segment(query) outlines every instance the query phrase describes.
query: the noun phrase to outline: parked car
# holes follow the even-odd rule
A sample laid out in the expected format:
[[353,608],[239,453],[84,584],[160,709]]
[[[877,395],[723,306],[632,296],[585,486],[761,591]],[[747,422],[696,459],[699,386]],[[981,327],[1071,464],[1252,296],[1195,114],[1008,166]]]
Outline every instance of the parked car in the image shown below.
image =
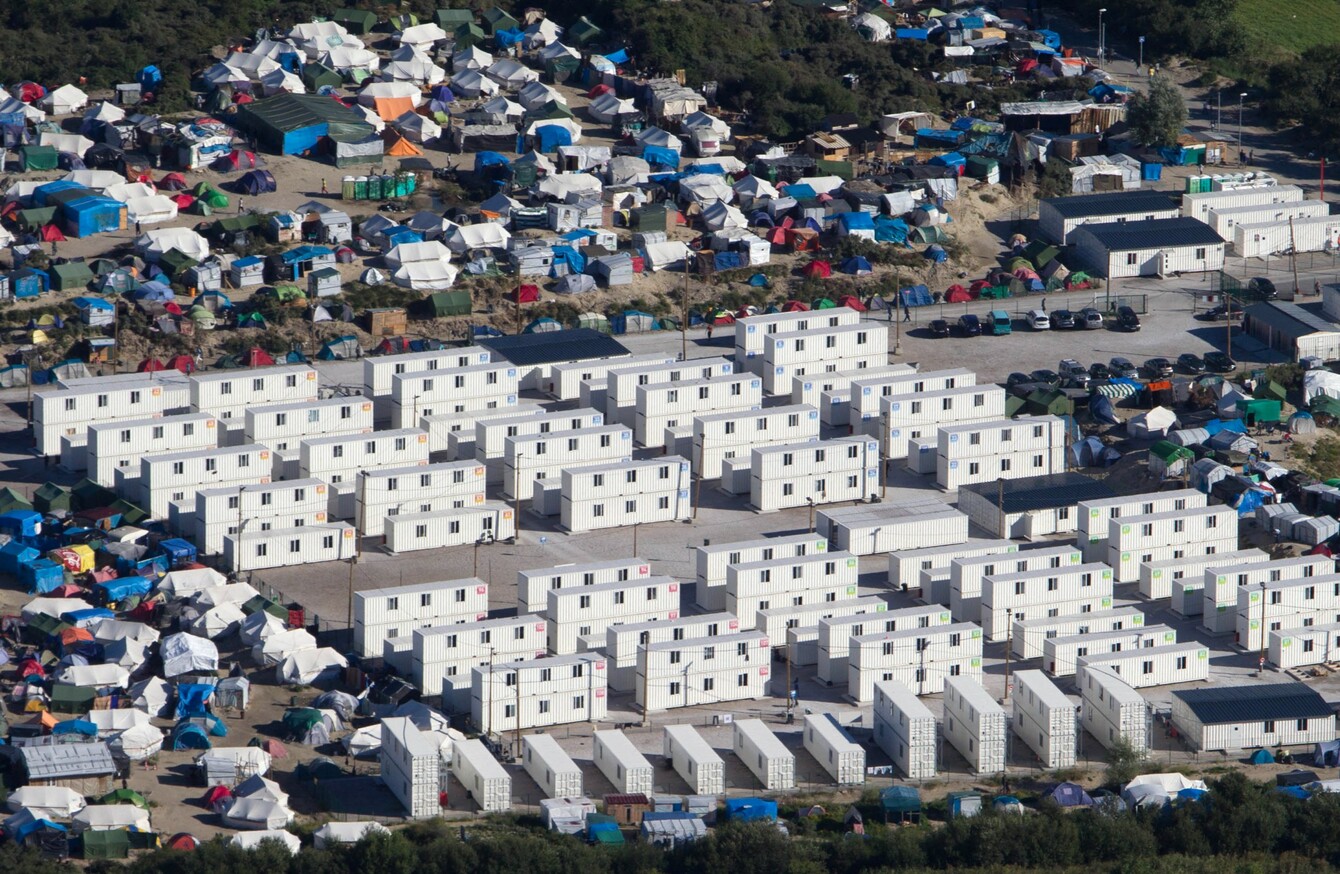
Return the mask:
[[991,329],[992,335],[997,336],[1012,334],[1012,320],[1007,312],[1003,310],[993,310],[988,315],[986,320]]
[[1044,311],[1040,309],[1029,310],[1028,319],[1030,326],[1033,330],[1048,330],[1050,327],[1050,320],[1048,314]]
[[957,322],[960,332],[966,337],[980,336],[982,333],[982,326],[979,317],[973,314],[965,314],[960,316]]
[[935,319],[930,322],[929,327],[930,334],[934,338],[946,338],[950,336],[950,329],[949,322],[944,319]]
[[1240,304],[1234,303],[1227,303],[1214,307],[1202,314],[1202,319],[1214,321],[1227,320],[1240,318],[1244,312],[1244,308]]
[[1226,373],[1235,371],[1237,368],[1237,364],[1227,353],[1213,351],[1206,354],[1203,360],[1207,370],[1214,373]]
[[1169,359],[1162,357],[1155,357],[1146,360],[1144,364],[1144,368],[1149,375],[1153,377],[1162,377],[1171,376],[1174,371],[1173,363]]
[[1250,280],[1247,285],[1247,295],[1252,298],[1263,300],[1272,300],[1278,297],[1277,289],[1272,281],[1263,277],[1255,277]]
[[1079,323],[1085,329],[1099,329],[1103,327],[1103,316],[1098,310],[1092,307],[1086,307],[1081,310],[1080,314]]
[[1129,306],[1118,306],[1117,313],[1117,325],[1123,330],[1132,332],[1141,330],[1141,321],[1139,315]]
[[1178,356],[1176,363],[1177,367],[1187,374],[1196,375],[1204,373],[1206,370],[1205,362],[1198,356],[1192,353],[1184,353]]
[[1051,388],[1056,388],[1060,386],[1061,382],[1061,376],[1053,370],[1043,368],[1032,371],[1029,375],[1031,383],[1043,384]]
[[1138,378],[1138,370],[1134,363],[1123,357],[1117,356],[1110,359],[1107,365],[1110,371],[1111,378]]
[[1076,327],[1076,321],[1074,313],[1065,308],[1053,311],[1049,314],[1051,327],[1053,329],[1072,329]]
[[1112,379],[1112,374],[1108,366],[1100,362],[1096,362],[1091,364],[1088,371],[1091,379],[1096,381]]
[[1091,378],[1089,372],[1077,360],[1066,358],[1059,363],[1058,370],[1065,386],[1083,389],[1088,387]]
[[1030,375],[1022,372],[1011,372],[1007,378],[1005,385],[1007,390],[1011,390],[1020,385],[1025,385],[1031,383],[1032,379]]

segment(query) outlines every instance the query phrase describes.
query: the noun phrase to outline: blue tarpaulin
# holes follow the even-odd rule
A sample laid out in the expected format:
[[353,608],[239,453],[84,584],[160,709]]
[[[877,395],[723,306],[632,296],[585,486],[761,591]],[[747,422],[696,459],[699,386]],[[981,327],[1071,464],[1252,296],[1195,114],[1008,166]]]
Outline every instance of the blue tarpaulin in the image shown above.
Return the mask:
[[47,593],[59,587],[64,581],[64,568],[60,565],[47,559],[39,559],[19,567],[19,579],[26,587],[28,594],[38,595]]
[[680,155],[669,148],[646,146],[643,151],[642,158],[650,164],[677,169],[679,165]]
[[181,684],[177,686],[178,701],[175,713],[177,719],[207,715],[206,703],[213,694],[215,687],[211,685],[199,684]]
[[1232,419],[1228,420],[1218,419],[1213,419],[1200,426],[1207,431],[1209,436],[1214,436],[1222,431],[1226,431],[1243,434],[1247,433],[1246,423],[1241,419]]
[[198,554],[197,548],[187,540],[180,538],[171,538],[159,542],[159,548],[163,554],[167,555],[174,565],[179,564],[194,562]]
[[726,815],[728,819],[742,821],[775,821],[777,817],[777,802],[759,798],[726,799]]
[[947,261],[947,253],[939,244],[934,244],[926,248],[923,254],[925,258],[936,263],[942,263]]
[[95,584],[94,589],[102,592],[105,603],[113,603],[121,601],[129,597],[146,595],[153,588],[150,580],[144,577],[134,576],[114,579]]
[[895,28],[895,37],[899,39],[906,39],[924,41],[928,40],[929,30],[924,28]]
[[543,153],[555,152],[559,147],[572,145],[572,134],[567,128],[560,125],[544,125],[535,129],[534,134],[537,145],[537,150]]
[[721,270],[736,269],[743,266],[741,256],[738,252],[725,251],[714,253],[714,269]]
[[91,737],[97,737],[98,729],[96,725],[90,721],[78,719],[73,719],[57,723],[52,729],[52,735],[63,735],[76,734]]
[[1268,494],[1258,489],[1253,488],[1245,490],[1241,493],[1235,507],[1238,512],[1239,517],[1254,516],[1257,508],[1267,503]]
[[1059,33],[1046,29],[1039,29],[1036,32],[1042,43],[1052,49],[1059,50],[1062,46],[1062,41]]
[[574,248],[569,246],[556,246],[552,248],[554,276],[562,275],[562,271],[557,269],[559,264],[566,264],[568,273],[585,273],[586,257]]
[[813,200],[818,197],[817,193],[810,184],[802,183],[795,183],[785,187],[782,192],[785,196],[800,201]]
[[383,233],[386,240],[386,250],[388,251],[398,245],[405,243],[414,243],[423,242],[423,238],[421,234],[407,227],[399,227],[389,229]]
[[625,49],[620,49],[612,53],[604,56],[608,61],[617,65],[628,62],[630,57],[628,53]]
[[837,217],[838,224],[845,233],[850,233],[854,231],[875,230],[874,218],[871,214],[863,212],[840,213]]
[[25,565],[40,558],[41,554],[39,550],[15,540],[0,547],[0,572],[6,573],[17,576],[21,565]]
[[900,289],[899,294],[902,304],[907,307],[930,306],[933,302],[933,298],[927,286],[923,285],[918,285]]
[[902,244],[906,243],[909,232],[909,227],[904,219],[885,216],[881,216],[874,219],[875,238],[877,242]]
[[475,154],[474,170],[477,174],[481,169],[497,166],[506,166],[510,163],[508,158],[500,153],[492,151],[482,151]]
[[519,29],[513,28],[497,31],[494,35],[494,39],[498,48],[505,48],[519,44],[524,40],[524,32]]

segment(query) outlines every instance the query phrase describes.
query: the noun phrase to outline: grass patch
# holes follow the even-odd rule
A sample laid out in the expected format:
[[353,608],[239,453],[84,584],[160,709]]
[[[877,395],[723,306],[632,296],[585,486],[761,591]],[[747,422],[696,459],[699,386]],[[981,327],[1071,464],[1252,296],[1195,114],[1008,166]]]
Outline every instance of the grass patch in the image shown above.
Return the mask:
[[1252,52],[1268,56],[1272,50],[1281,54],[1297,54],[1315,45],[1340,43],[1340,4],[1333,0],[1294,0],[1282,5],[1275,0],[1238,0],[1235,16],[1247,34]]

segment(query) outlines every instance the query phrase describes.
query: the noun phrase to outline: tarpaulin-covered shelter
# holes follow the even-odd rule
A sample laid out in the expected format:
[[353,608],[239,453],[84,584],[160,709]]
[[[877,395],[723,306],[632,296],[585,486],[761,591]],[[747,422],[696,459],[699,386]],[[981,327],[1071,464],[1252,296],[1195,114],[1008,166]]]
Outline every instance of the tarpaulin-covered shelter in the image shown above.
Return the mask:
[[348,130],[365,129],[368,136],[375,132],[365,122],[361,113],[325,96],[282,93],[266,99],[239,106],[236,115],[237,127],[253,135],[258,143],[268,149],[283,154],[299,154],[313,150],[321,138],[331,135],[332,128],[344,127]]

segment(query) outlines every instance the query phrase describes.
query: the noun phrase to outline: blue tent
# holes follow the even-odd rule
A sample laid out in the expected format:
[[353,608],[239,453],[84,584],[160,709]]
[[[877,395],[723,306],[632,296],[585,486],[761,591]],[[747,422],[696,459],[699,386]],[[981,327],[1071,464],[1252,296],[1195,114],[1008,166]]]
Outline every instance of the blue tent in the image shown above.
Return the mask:
[[31,822],[25,824],[19,827],[15,833],[14,838],[17,842],[22,843],[29,836],[38,831],[48,829],[63,832],[69,832],[65,826],[46,819],[36,819]]
[[933,244],[926,249],[923,254],[925,258],[936,263],[944,263],[947,259],[947,254],[943,247],[937,244]]
[[105,196],[95,195],[66,202],[61,207],[66,223],[66,231],[80,238],[123,229],[126,215],[126,206],[120,202]]
[[94,585],[94,590],[101,594],[104,603],[116,603],[129,597],[146,595],[152,590],[152,583],[148,578],[137,576],[119,578],[98,583]]
[[198,554],[197,548],[190,542],[181,538],[170,538],[159,542],[159,549],[168,556],[172,564],[176,565],[194,562]]
[[844,260],[841,264],[839,268],[842,273],[853,275],[866,275],[872,273],[872,268],[868,259],[862,256],[853,256]]
[[719,271],[723,270],[736,269],[745,265],[740,252],[724,251],[714,253],[714,269]]
[[156,91],[163,80],[162,73],[156,65],[149,65],[139,70],[136,74],[136,80],[140,87],[142,92],[152,92]]
[[905,244],[909,233],[909,227],[904,219],[885,216],[879,216],[874,219],[875,238],[877,242]]
[[751,287],[761,287],[765,288],[770,286],[768,277],[762,273],[756,273],[749,278],[748,283]]
[[1276,786],[1275,792],[1291,797],[1302,800],[1308,800],[1311,796],[1309,792],[1300,786]]
[[572,145],[572,136],[570,131],[565,127],[558,125],[544,125],[535,129],[534,136],[536,140],[537,150],[543,153],[555,152],[559,147]]
[[271,172],[267,170],[253,169],[244,174],[235,184],[236,190],[253,196],[265,193],[275,192],[277,188],[276,182]]
[[98,733],[98,727],[90,721],[78,719],[71,719],[56,724],[52,729],[52,735],[68,735],[75,734],[90,737],[96,737]]
[[605,59],[615,64],[627,63],[630,57],[626,49],[622,48],[612,53],[605,55]]
[[510,163],[509,159],[502,154],[492,151],[483,151],[476,153],[474,167],[474,172],[479,173],[481,170],[496,166],[507,167]]
[[40,551],[16,540],[12,540],[0,548],[0,572],[18,576],[20,566],[33,562],[41,557]]
[[202,684],[181,684],[177,686],[178,700],[176,711],[176,718],[202,716],[207,713],[205,705],[214,692],[214,686]]
[[776,802],[760,798],[739,798],[726,800],[726,817],[731,820],[748,821],[776,821],[778,807]]
[[407,227],[397,227],[386,230],[383,235],[386,240],[385,248],[388,251],[398,245],[405,243],[414,243],[423,242],[423,238],[421,234]]
[[1104,395],[1096,394],[1090,397],[1089,404],[1089,411],[1094,420],[1102,424],[1111,425],[1116,425],[1121,422],[1115,415],[1111,399]]
[[651,146],[644,146],[642,157],[650,165],[668,167],[674,169],[679,168],[680,155],[672,150],[667,148]]
[[26,587],[28,594],[44,594],[57,588],[64,583],[64,568],[60,565],[47,559],[37,559],[37,560],[19,567],[19,579]]
[[923,285],[916,285],[911,287],[900,289],[899,294],[901,301],[904,306],[911,307],[928,306],[933,303],[933,299],[927,286]]
[[584,273],[587,259],[575,248],[568,246],[553,246],[552,251],[553,261],[552,259],[551,275],[556,277],[564,274],[558,268],[560,264],[566,265],[568,273]]
[[454,102],[456,98],[449,85],[435,85],[430,92],[430,99],[445,104]]
[[207,750],[212,748],[212,743],[203,729],[199,726],[189,722],[181,722],[173,730],[171,734],[171,745],[173,750],[201,749]]
[[1043,797],[1051,800],[1059,806],[1066,807],[1093,806],[1094,800],[1083,788],[1077,784],[1069,782],[1062,782],[1052,787],[1044,793]]
[[166,302],[174,300],[175,294],[169,285],[159,281],[153,280],[144,283],[131,294],[134,300],[145,300],[153,302]]
[[1251,764],[1257,765],[1268,764],[1272,764],[1276,761],[1273,755],[1268,749],[1263,748],[1256,751],[1252,754],[1249,760]]
[[69,180],[57,180],[36,187],[32,192],[31,199],[34,207],[45,207],[53,204],[49,202],[52,195],[67,191],[86,190],[90,196],[93,192],[80,184]]
[[0,533],[6,534],[13,538],[35,537],[41,529],[42,514],[32,509],[16,509],[0,514]]

